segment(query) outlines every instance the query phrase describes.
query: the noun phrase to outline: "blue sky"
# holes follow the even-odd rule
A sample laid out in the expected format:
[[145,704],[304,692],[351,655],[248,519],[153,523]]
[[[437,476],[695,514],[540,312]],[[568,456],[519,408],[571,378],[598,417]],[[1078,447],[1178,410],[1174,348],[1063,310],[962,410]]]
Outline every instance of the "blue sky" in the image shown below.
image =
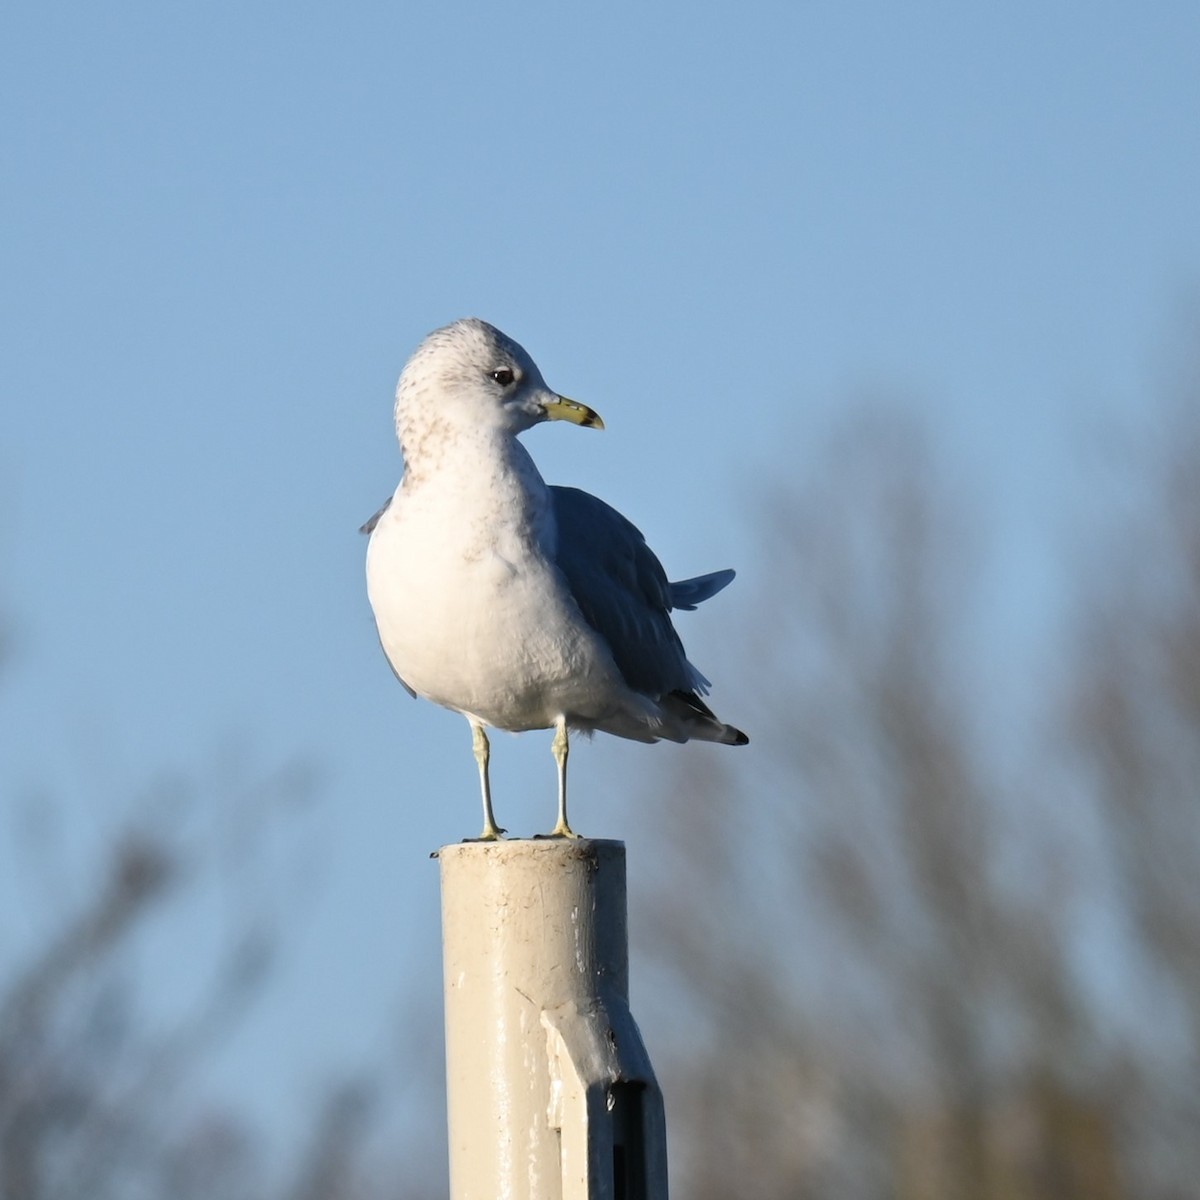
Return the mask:
[[[640,525],[676,577],[734,564],[740,582],[683,629],[700,667],[741,623],[762,555],[752,529],[759,483],[803,471],[837,412],[862,391],[904,396],[937,427],[947,463],[983,495],[1009,571],[994,605],[1003,628],[1028,626],[1046,602],[1044,529],[1056,512],[1088,509],[1068,462],[1081,430],[1107,416],[1136,415],[1200,268],[1200,8],[1191,3],[829,4],[490,5],[10,4],[0,16],[0,219],[4,437],[0,444],[0,598],[15,644],[0,703],[0,785],[28,806],[47,803],[62,839],[63,885],[31,907],[15,817],[0,816],[0,956],[12,962],[84,894],[97,848],[135,815],[149,779],[196,777],[202,797],[303,754],[325,779],[316,805],[271,827],[269,855],[311,857],[314,879],[279,886],[277,916],[302,911],[272,991],[214,1070],[214,1082],[285,1133],[307,1095],[348,1058],[370,1054],[415,978],[436,1003],[436,874],[425,853],[479,824],[466,723],[403,695],[379,655],[363,590],[360,524],[394,488],[401,466],[391,427],[391,392],[405,357],[428,330],[462,315],[484,316],[523,342],[552,385],[603,413],[603,435],[552,426],[527,438],[547,477],[601,493]],[[525,834],[552,823],[550,735],[497,741],[492,775],[500,821]],[[651,752],[600,738],[572,758],[575,820],[587,832],[618,837],[605,796],[640,785]],[[172,933],[140,961],[170,1006],[190,968],[170,955]],[[223,918],[213,896],[176,917],[201,946]]]

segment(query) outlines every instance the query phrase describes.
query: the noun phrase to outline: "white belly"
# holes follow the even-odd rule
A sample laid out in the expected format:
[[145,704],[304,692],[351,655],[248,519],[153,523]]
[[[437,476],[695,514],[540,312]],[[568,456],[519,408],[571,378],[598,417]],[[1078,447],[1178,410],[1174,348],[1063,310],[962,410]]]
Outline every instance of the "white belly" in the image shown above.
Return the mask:
[[420,511],[399,513],[399,496],[372,534],[367,563],[368,592],[384,650],[396,673],[419,695],[500,728],[518,730],[549,727],[561,713],[590,723],[611,715],[613,693],[626,691],[609,653],[599,638],[581,622],[558,571],[525,543],[498,530],[482,548],[447,538],[444,524],[423,521]]

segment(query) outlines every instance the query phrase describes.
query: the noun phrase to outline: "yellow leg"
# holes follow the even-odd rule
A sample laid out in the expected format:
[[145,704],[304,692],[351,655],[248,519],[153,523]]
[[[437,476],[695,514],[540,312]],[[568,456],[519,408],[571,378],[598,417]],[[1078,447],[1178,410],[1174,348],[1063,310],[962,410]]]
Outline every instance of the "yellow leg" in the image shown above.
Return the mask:
[[486,734],[482,725],[471,720],[474,756],[479,769],[481,785],[484,819],[483,830],[477,840],[484,841],[499,840],[505,831],[496,824],[492,808],[488,768],[490,756],[490,748]]
[[558,816],[556,826],[548,836],[572,838],[579,837],[571,829],[567,821],[566,802],[566,770],[569,751],[569,742],[565,716],[559,716],[556,722],[556,730],[552,748],[558,771]]

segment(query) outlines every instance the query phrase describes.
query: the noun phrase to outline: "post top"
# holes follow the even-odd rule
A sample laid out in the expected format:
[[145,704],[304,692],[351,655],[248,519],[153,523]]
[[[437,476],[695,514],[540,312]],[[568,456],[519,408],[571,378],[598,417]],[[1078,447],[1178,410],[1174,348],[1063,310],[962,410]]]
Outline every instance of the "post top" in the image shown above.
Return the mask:
[[463,859],[503,861],[532,860],[541,857],[548,859],[598,859],[625,858],[625,844],[621,840],[598,838],[533,837],[529,838],[509,838],[488,841],[470,840],[445,844],[430,857],[441,859]]

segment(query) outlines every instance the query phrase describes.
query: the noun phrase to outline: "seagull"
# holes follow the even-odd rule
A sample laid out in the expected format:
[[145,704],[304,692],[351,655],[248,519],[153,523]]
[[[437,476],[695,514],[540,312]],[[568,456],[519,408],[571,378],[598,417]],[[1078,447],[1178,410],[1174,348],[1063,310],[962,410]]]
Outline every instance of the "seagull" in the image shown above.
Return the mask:
[[558,784],[558,816],[550,837],[576,837],[567,820],[568,731],[599,731],[642,742],[703,740],[729,745],[747,744],[746,734],[720,721],[702,699],[711,685],[688,660],[671,620],[671,610],[691,610],[732,582],[732,569],[672,583],[637,528],[608,504],[580,489],[547,485],[518,436],[543,421],[563,420],[585,428],[605,428],[596,411],[549,389],[531,356],[516,342],[481,319],[456,321],[428,335],[405,365],[396,389],[395,423],[406,469],[391,499],[361,529],[370,535],[366,567],[368,594],[383,651],[394,673],[409,693],[460,713],[470,724],[482,795],[484,842],[501,838],[490,798],[488,727],[516,732],[552,728]]

